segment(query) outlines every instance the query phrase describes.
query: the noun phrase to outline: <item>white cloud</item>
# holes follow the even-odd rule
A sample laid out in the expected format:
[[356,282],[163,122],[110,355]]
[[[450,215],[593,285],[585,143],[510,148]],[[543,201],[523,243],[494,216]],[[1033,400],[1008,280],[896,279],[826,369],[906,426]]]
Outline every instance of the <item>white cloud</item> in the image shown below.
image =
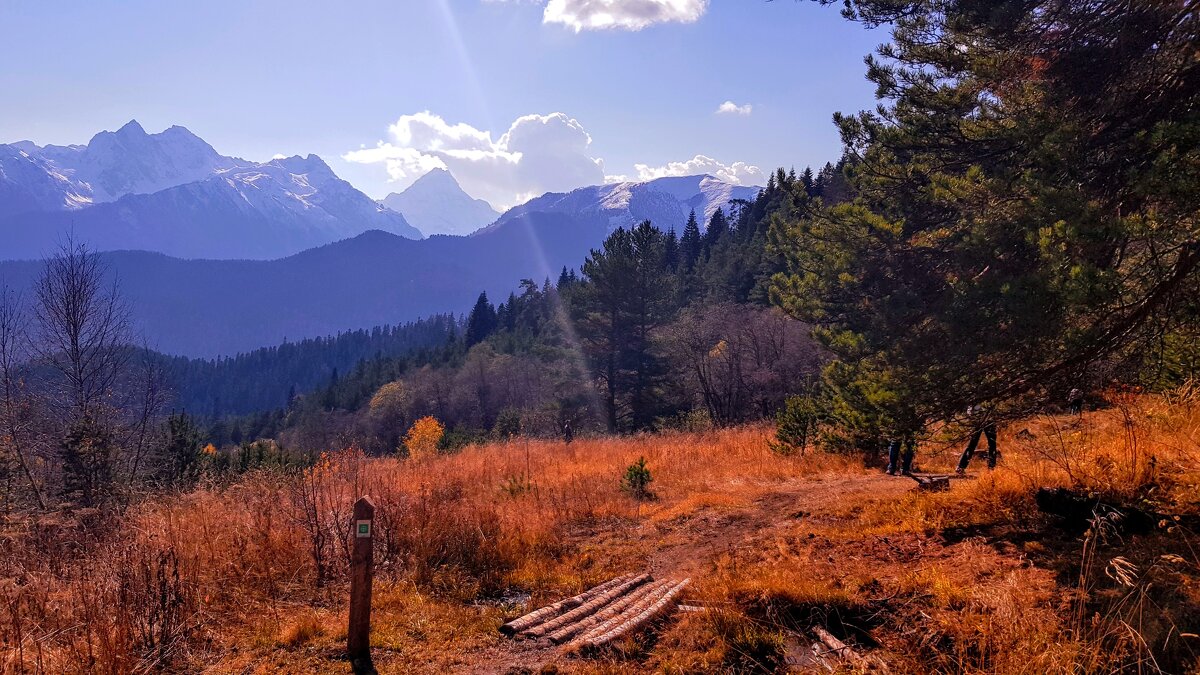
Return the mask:
[[681,162],[671,162],[663,166],[654,167],[644,164],[635,164],[638,181],[645,181],[670,176],[682,176],[702,174],[708,174],[726,182],[743,185],[765,185],[766,176],[759,167],[742,162],[736,162],[732,164],[724,164],[715,159],[702,155],[696,155],[693,159]]
[[478,129],[464,123],[450,124],[434,113],[426,111],[401,117],[388,129],[391,140],[343,154],[343,160],[359,163],[384,163],[391,179],[403,187],[433,168],[448,168],[466,191],[503,209],[549,191],[564,191],[604,181],[603,163],[589,155],[590,137],[578,121],[562,113],[523,116],[515,120],[498,139],[493,140],[491,132]]
[[715,112],[722,115],[729,115],[748,116],[752,113],[753,106],[750,104],[739,105],[730,100],[727,100],[719,106]]
[[543,16],[543,22],[547,24],[555,23],[562,24],[576,31],[608,29],[639,30],[653,24],[669,22],[689,23],[697,21],[707,10],[708,0],[548,0]]

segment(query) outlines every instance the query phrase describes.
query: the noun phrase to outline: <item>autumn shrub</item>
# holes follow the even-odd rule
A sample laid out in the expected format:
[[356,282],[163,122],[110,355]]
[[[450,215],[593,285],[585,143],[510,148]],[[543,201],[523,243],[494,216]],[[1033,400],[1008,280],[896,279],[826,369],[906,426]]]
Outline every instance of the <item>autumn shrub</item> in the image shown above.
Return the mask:
[[181,563],[173,548],[157,550],[128,546],[117,555],[116,601],[113,606],[116,615],[114,625],[127,634],[123,636],[144,661],[157,665],[171,663],[177,654],[185,645],[190,633],[196,629],[198,605],[194,585],[181,570]]
[[472,598],[480,593],[494,591],[502,585],[503,574],[512,566],[502,553],[499,543],[504,534],[500,516],[491,502],[470,498],[461,484],[451,481],[443,484],[423,487],[415,494],[410,494],[399,515],[388,521],[389,536],[400,553],[400,562],[416,583],[466,598]]
[[291,508],[287,517],[306,534],[317,587],[323,586],[331,578],[333,566],[340,568],[349,560],[350,552],[348,537],[353,503],[360,495],[365,456],[361,451],[353,448],[336,453],[322,453],[317,462],[288,483]]
[[436,455],[438,451],[438,446],[445,432],[445,427],[432,416],[426,416],[417,420],[408,431],[403,441],[408,453],[409,458],[420,461],[430,458]]
[[711,415],[707,409],[700,407],[682,412],[670,417],[661,417],[655,420],[655,428],[661,431],[672,431],[694,433],[701,433],[713,430],[715,425]]

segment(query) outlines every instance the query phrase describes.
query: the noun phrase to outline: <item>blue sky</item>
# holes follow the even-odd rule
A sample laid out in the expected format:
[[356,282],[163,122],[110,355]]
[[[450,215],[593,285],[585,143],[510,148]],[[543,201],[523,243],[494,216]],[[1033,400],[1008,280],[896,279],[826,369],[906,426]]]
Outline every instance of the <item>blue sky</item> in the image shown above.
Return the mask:
[[[854,111],[875,105],[862,58],[888,35],[844,21],[835,7],[783,0],[467,0],[410,0],[335,2],[163,2],[159,0],[60,2],[4,0],[0,5],[4,39],[0,44],[0,141],[31,140],[40,143],[84,143],[98,130],[117,128],[134,117],[151,133],[176,123],[187,127],[225,154],[263,161],[277,154],[319,154],[343,177],[376,198],[404,187],[430,166],[447,165],[468,191],[504,207],[541,191],[620,177],[632,179],[703,169],[747,182],[776,166],[802,166],[836,159],[841,148],[830,118],[834,111]],[[618,27],[593,28],[590,23],[618,23]]]

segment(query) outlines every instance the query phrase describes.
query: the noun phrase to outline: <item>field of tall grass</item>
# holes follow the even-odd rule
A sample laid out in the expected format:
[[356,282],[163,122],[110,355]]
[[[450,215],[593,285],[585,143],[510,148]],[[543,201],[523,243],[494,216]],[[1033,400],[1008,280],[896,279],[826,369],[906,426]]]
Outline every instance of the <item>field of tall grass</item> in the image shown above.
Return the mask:
[[[1035,508],[1036,488],[1060,485],[1171,517],[1196,513],[1200,497],[1200,401],[1185,392],[1174,397],[1114,396],[1111,406],[1083,417],[1039,416],[1001,430],[1002,467],[937,494],[916,493],[907,479],[883,477],[860,458],[819,452],[784,457],[770,450],[771,428],[760,427],[561,442],[517,439],[423,459],[369,458],[353,449],[324,456],[306,471],[256,471],[230,482],[208,482],[186,492],[151,496],[122,512],[55,513],[11,518],[0,533],[0,672],[349,672],[343,660],[350,509],[359,495],[370,495],[377,506],[373,645],[380,672],[467,670],[525,665],[495,628],[507,618],[620,574],[653,565],[667,575],[676,564],[695,577],[688,602],[707,609],[682,616],[595,659],[537,658],[565,671],[763,672],[784,669],[789,655],[812,644],[803,631],[817,622],[847,637],[898,672],[1104,672],[1117,668],[1174,672],[1195,667],[1200,598],[1194,534],[1178,520],[1136,535],[1102,522],[1083,532],[1064,531]],[[620,484],[627,467],[643,456],[651,473],[650,499],[638,499]],[[958,445],[936,439],[922,445],[917,464],[937,470],[951,465]]]

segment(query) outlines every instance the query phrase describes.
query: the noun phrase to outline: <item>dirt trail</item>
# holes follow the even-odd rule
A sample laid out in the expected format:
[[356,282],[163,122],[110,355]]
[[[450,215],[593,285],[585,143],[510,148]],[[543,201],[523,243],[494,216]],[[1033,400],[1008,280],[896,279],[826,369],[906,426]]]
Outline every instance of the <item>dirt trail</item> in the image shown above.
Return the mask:
[[742,508],[702,508],[696,512],[667,523],[645,525],[642,529],[659,530],[663,535],[663,544],[649,562],[650,571],[657,576],[694,576],[705,572],[722,555],[758,541],[775,529],[805,518],[821,519],[830,517],[829,505],[836,502],[840,508],[878,498],[894,498],[915,488],[916,483],[909,478],[867,474],[862,475],[801,479],[782,484],[757,498],[750,506]]
[[[836,503],[841,511],[849,505],[865,505],[876,499],[893,499],[917,487],[912,479],[878,474],[859,474],[797,479],[773,486],[744,507],[703,506],[692,512],[661,522],[646,521],[631,530],[605,533],[632,548],[644,548],[649,543],[658,544],[645,565],[656,578],[702,578],[721,557],[743,547],[755,546],[777,529],[804,519],[826,520],[834,517],[830,506]],[[536,673],[543,666],[558,662],[562,657],[557,648],[530,641],[505,640],[475,657],[473,671],[488,673]]]

